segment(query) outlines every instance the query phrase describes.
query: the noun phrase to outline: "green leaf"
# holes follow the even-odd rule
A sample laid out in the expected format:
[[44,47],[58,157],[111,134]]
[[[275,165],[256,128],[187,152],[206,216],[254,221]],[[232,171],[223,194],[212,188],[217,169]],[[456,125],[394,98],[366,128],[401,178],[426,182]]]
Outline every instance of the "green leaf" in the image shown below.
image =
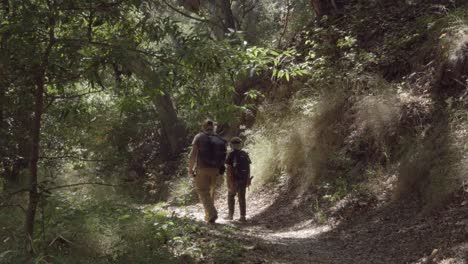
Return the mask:
[[277,78],[281,79],[284,75],[286,73],[282,70],[281,69],[278,73]]
[[271,50],[270,53],[275,56],[279,56],[280,54],[277,52],[273,50]]
[[123,215],[118,218],[119,221],[127,220],[127,219],[131,218],[131,215],[127,214],[125,215]]

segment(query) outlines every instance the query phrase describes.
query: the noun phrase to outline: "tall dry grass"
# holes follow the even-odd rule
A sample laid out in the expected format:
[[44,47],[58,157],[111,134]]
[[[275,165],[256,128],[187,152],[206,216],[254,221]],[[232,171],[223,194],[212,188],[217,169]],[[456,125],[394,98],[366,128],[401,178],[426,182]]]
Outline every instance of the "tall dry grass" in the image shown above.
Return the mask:
[[293,99],[290,106],[281,109],[265,108],[260,113],[260,121],[249,136],[246,149],[253,158],[252,173],[257,178],[254,182],[254,187],[258,187],[268,183],[283,180],[293,188],[304,192],[321,177],[324,172],[329,154],[337,149],[343,141],[342,128],[342,122],[345,112],[346,98],[342,93],[338,92],[324,95],[319,98],[299,98]]
[[424,202],[424,212],[429,212],[440,207],[468,180],[467,170],[468,166],[467,151],[468,147],[468,97],[468,68],[464,65],[468,60],[466,53],[468,37],[467,23],[460,20],[454,26],[447,29],[447,33],[441,36],[441,43],[438,53],[440,66],[436,67],[436,77],[430,88],[433,92],[433,98],[435,106],[431,113],[431,122],[421,134],[415,136],[413,141],[406,144],[404,152],[400,160],[398,185],[394,197],[399,198],[414,194]]
[[[343,83],[318,96],[294,98],[287,104],[280,106],[264,106],[259,113],[259,121],[249,135],[246,148],[253,160],[252,173],[255,177],[254,188],[273,182],[283,182],[292,190],[303,192],[326,181],[337,179],[345,179],[348,184],[365,181],[386,185],[391,176],[396,174],[397,180],[393,190],[394,197],[398,199],[416,194],[429,208],[439,204],[461,184],[459,179],[466,178],[467,159],[466,154],[462,154],[468,147],[466,123],[459,118],[455,120],[449,115],[446,121],[434,115],[434,102],[429,96],[412,93],[410,89],[392,85],[378,78],[369,78],[364,81]],[[467,110],[457,114],[463,116]],[[370,175],[381,179],[370,179]]]

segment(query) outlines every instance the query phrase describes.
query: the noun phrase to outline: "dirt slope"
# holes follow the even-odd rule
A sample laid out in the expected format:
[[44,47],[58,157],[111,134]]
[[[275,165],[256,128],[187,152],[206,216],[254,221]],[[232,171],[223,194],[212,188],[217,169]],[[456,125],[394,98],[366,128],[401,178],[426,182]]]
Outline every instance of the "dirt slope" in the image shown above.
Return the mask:
[[[445,263],[468,263],[468,192],[462,190],[454,197],[450,205],[437,213],[426,216],[420,216],[417,202],[412,200],[396,203],[388,203],[351,217],[351,218],[336,225],[326,224],[317,224],[306,203],[283,196],[271,190],[250,195],[248,211],[249,222],[245,223],[220,219],[213,229],[219,229],[225,225],[234,226],[238,231],[234,239],[240,240],[249,251],[245,256],[245,263]],[[180,216],[188,216],[203,222],[203,210],[200,204],[190,206],[168,208]],[[226,215],[227,210],[224,196],[216,200],[220,216]]]

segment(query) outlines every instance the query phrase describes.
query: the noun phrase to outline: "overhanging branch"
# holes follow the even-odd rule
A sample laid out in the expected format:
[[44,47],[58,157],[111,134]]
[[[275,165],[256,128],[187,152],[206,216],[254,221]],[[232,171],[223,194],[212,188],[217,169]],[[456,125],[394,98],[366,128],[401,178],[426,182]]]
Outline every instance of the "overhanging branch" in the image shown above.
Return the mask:
[[106,184],[108,183],[96,182],[81,182],[83,183],[78,183],[65,185],[57,186],[45,189],[41,192],[51,192],[49,191],[60,189],[74,187],[86,185],[94,185],[112,187],[119,187],[124,185]]
[[[77,183],[64,185],[56,186],[48,188],[38,188],[41,190],[38,195],[40,195],[45,192],[49,192],[53,190],[67,188],[80,186],[87,185],[95,185],[113,187],[117,187],[126,186],[123,184],[110,184],[99,182],[80,182],[82,183]],[[31,186],[27,186],[27,187],[22,188],[12,192],[1,195],[0,196],[0,197],[4,202],[0,204],[0,207],[5,206],[7,206],[6,201],[12,197],[18,194],[26,192],[30,192]],[[7,205],[10,206],[14,206],[12,205]]]
[[212,21],[207,19],[203,19],[195,17],[180,10],[169,3],[168,4],[167,0],[162,0],[169,8],[178,13],[186,17],[200,22],[212,24],[213,25],[222,28],[221,26],[217,24]]
[[93,162],[101,162],[121,160],[122,159],[87,159],[75,156],[70,155],[67,155],[63,156],[51,156],[53,157],[44,156],[40,157],[40,159],[45,160],[50,160],[67,159],[76,160],[80,161]]

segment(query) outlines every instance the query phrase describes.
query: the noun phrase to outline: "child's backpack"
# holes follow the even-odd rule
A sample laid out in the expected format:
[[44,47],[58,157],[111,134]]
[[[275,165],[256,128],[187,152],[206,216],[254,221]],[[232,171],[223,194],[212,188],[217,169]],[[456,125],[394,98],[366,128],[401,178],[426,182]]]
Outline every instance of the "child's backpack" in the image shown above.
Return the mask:
[[250,176],[250,167],[251,161],[247,152],[240,150],[238,150],[233,153],[233,156],[234,154],[233,161],[234,177],[235,181],[245,182],[245,183],[249,180]]

